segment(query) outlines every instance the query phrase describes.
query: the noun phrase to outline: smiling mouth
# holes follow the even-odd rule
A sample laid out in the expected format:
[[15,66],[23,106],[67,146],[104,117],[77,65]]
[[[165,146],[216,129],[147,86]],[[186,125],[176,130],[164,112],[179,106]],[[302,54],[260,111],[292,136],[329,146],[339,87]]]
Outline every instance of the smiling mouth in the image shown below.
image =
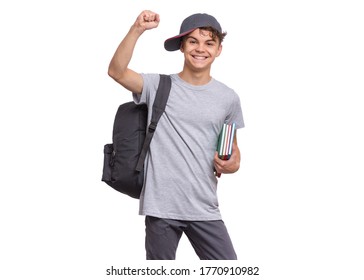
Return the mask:
[[197,60],[203,60],[208,59],[206,58],[208,57],[204,56],[193,55],[192,57]]

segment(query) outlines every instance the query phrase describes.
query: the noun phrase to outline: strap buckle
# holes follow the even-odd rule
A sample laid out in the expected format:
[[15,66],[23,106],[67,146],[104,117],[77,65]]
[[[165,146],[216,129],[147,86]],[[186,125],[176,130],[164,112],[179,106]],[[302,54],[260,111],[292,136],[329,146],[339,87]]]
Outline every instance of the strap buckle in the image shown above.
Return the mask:
[[155,123],[151,123],[148,128],[148,130],[150,133],[154,133],[155,129],[156,131],[157,124]]

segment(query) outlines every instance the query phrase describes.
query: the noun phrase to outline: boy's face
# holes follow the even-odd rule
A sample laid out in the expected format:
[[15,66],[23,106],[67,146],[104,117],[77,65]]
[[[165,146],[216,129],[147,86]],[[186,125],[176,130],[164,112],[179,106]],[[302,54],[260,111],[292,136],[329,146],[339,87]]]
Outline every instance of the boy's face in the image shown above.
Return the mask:
[[207,68],[209,69],[215,58],[219,56],[222,50],[222,45],[221,45],[218,37],[213,38],[211,32],[206,30],[200,29],[198,28],[183,38],[180,50],[184,53],[185,59],[185,64],[190,67],[196,70],[202,70]]

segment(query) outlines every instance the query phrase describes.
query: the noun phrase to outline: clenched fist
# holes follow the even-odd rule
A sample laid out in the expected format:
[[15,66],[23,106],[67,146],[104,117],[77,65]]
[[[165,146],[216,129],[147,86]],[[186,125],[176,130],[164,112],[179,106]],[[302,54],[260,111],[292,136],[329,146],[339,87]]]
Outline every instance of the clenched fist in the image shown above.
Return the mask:
[[146,30],[149,30],[158,27],[160,20],[159,14],[153,12],[148,10],[145,10],[138,16],[135,23],[134,22],[134,26],[143,32]]

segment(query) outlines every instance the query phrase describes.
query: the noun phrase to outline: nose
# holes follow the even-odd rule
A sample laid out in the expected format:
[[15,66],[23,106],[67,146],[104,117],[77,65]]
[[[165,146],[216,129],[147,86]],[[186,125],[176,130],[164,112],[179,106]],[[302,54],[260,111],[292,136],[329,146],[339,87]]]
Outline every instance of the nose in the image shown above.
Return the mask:
[[204,50],[204,44],[203,43],[199,43],[198,45],[197,43],[196,51],[201,52],[205,51]]

